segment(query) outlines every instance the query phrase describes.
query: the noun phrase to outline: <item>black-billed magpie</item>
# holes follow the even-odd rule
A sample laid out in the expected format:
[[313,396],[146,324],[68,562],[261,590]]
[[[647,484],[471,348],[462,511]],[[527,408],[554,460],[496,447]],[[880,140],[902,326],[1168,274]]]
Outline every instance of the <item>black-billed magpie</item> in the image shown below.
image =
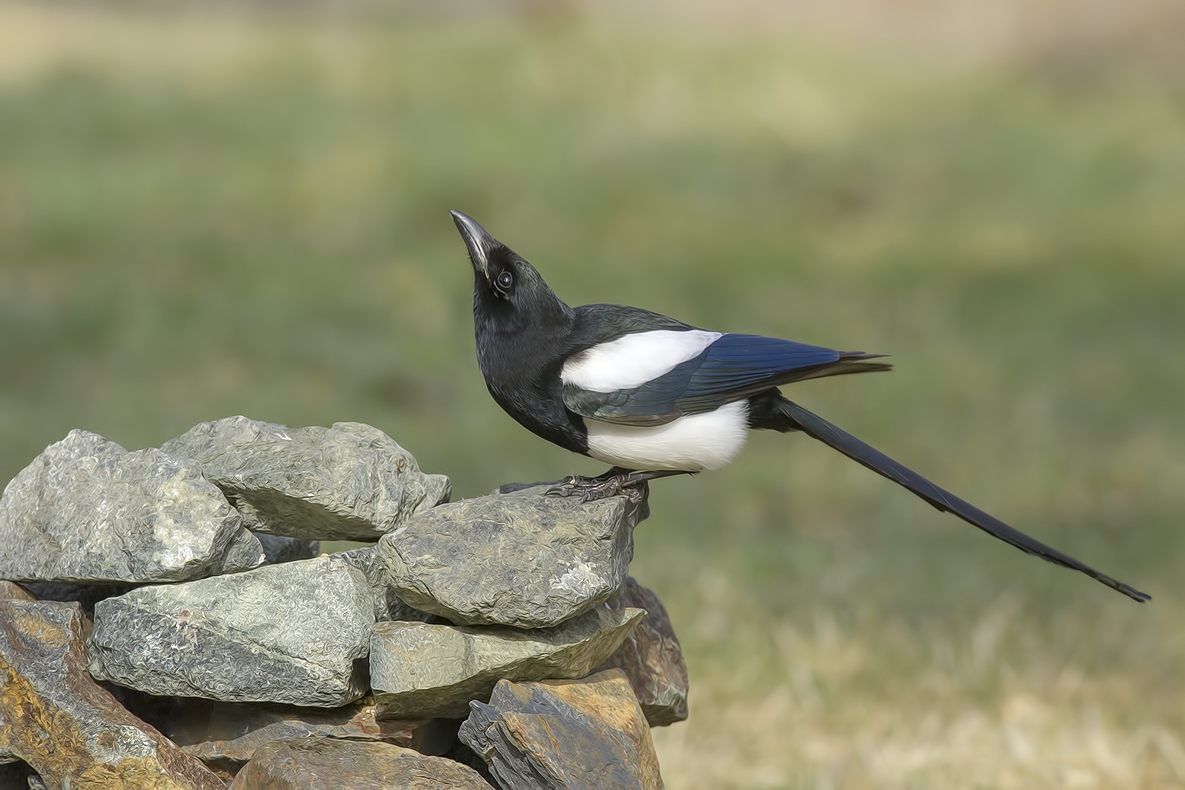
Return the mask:
[[890,370],[877,354],[845,352],[768,337],[707,331],[643,309],[602,303],[571,308],[556,296],[535,268],[462,212],[450,212],[466,244],[475,274],[474,319],[478,363],[493,399],[515,420],[545,440],[612,465],[611,470],[595,478],[571,477],[551,492],[590,499],[630,490],[650,479],[717,468],[729,462],[742,446],[748,430],[801,431],[914,493],[925,501],[1030,554],[1083,573],[1139,602],[1151,597],[1029,537],[943,489],[836,426],[782,396],[779,385],[834,375]]

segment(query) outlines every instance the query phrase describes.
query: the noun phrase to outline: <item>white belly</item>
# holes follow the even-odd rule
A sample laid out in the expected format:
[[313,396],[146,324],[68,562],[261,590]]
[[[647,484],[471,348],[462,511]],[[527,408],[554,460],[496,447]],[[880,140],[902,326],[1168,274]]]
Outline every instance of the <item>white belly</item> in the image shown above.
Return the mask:
[[728,463],[743,446],[748,430],[748,401],[739,401],[727,404],[711,412],[685,416],[661,426],[638,427],[601,422],[589,418],[584,420],[588,433],[589,456],[601,461],[635,471],[654,471],[665,470],[697,472],[720,467]]

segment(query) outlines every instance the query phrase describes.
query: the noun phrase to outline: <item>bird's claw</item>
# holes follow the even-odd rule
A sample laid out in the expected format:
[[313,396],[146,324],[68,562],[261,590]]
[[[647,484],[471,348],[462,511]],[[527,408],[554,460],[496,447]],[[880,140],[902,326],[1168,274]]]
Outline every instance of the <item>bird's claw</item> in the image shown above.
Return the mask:
[[610,475],[591,478],[578,475],[574,475],[565,478],[562,482],[548,489],[546,495],[566,497],[578,496],[582,504],[621,494],[626,496],[632,503],[639,503],[644,497],[644,493],[638,486],[645,486],[645,481],[633,481],[628,476]]

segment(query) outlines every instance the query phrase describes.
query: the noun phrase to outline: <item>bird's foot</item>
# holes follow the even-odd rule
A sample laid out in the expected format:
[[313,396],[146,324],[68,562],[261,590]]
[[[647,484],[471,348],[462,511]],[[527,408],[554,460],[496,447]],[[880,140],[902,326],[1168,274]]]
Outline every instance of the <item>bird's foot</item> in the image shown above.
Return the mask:
[[647,492],[647,483],[648,477],[635,473],[612,469],[603,474],[595,477],[576,475],[570,476],[546,491],[545,495],[567,497],[574,496],[579,497],[582,504],[621,494],[625,495],[634,503],[642,502]]

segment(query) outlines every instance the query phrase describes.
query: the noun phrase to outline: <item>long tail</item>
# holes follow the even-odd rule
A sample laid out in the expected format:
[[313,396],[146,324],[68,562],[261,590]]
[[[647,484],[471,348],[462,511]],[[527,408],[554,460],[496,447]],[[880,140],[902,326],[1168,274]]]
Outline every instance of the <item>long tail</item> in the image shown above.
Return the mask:
[[775,407],[778,414],[793,423],[778,429],[801,431],[824,443],[862,465],[906,488],[941,511],[950,512],[967,522],[1023,551],[1064,567],[1079,571],[1139,602],[1150,600],[1150,596],[1091,568],[1076,560],[1030,537],[947,491],[834,425],[791,401],[780,398]]

